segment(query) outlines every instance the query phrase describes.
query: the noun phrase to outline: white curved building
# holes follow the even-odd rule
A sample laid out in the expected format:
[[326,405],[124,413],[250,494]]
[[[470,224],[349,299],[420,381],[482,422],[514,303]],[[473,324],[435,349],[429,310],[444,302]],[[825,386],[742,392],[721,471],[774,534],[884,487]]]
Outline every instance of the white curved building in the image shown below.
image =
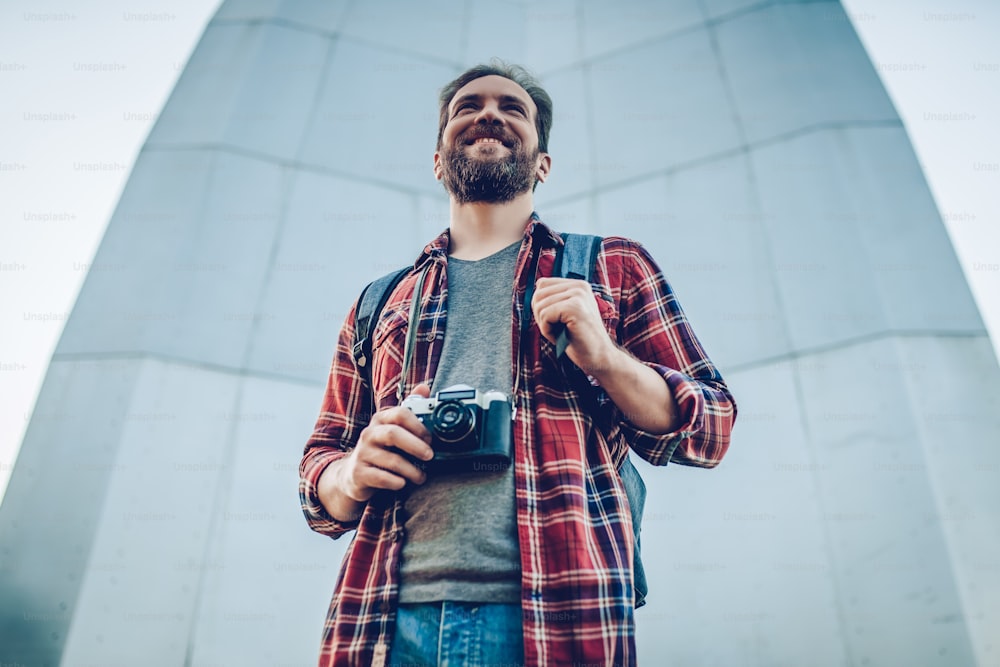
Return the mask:
[[142,151],[54,355],[0,513],[0,662],[34,665],[312,665],[346,539],[334,543],[308,531],[297,503],[297,463],[316,416],[337,330],[364,283],[412,260],[423,244],[447,225],[447,197],[431,175],[439,88],[467,66],[497,55],[535,70],[555,101],[552,178],[535,193],[541,215],[560,230],[632,236],[659,260],[709,353],[733,388],[740,410],[728,459],[716,470],[641,467],[650,490],[642,539],[651,599],[636,615],[641,662],[689,667],[745,665],[1000,665],[1000,610],[1000,374],[992,348],[901,122],[839,3],[732,0],[512,2],[228,0],[211,21]]

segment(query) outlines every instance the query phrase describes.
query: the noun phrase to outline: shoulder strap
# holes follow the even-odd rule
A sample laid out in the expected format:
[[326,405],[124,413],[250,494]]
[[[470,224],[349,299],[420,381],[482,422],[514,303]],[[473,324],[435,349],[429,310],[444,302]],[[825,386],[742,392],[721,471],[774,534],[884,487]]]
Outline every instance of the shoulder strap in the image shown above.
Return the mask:
[[554,266],[553,275],[559,277],[587,280],[592,283],[596,272],[596,263],[602,240],[600,236],[570,233],[560,234],[564,242],[563,246],[558,249]]
[[355,334],[353,346],[353,356],[364,381],[370,386],[370,363],[372,356],[372,336],[382,310],[397,285],[411,270],[409,266],[392,273],[385,275],[366,286],[362,292],[358,302],[355,320]]
[[627,454],[619,470],[619,471],[629,504],[633,530],[634,545],[633,571],[635,602],[635,607],[639,607],[645,604],[645,599],[648,593],[648,583],[641,558],[640,547],[640,534],[646,496],[646,486],[638,470],[631,461],[631,456]]
[[[602,239],[598,236],[572,233],[561,233],[560,235],[564,242],[557,250],[553,268],[553,277],[569,278],[593,282],[596,272],[596,263]],[[557,358],[563,355],[568,344],[568,339],[564,329],[560,331],[556,344],[556,354]]]
[[[643,479],[631,460],[630,456],[626,456],[619,471],[629,503],[635,543],[633,566],[634,578],[635,608],[644,605],[649,590],[640,554],[640,531],[646,495],[646,489]],[[568,233],[561,233],[564,244],[557,252],[553,272],[553,276],[586,280],[593,283],[596,275],[596,266],[602,240],[599,236]],[[557,340],[556,351],[559,356],[564,352],[567,343],[564,331]]]

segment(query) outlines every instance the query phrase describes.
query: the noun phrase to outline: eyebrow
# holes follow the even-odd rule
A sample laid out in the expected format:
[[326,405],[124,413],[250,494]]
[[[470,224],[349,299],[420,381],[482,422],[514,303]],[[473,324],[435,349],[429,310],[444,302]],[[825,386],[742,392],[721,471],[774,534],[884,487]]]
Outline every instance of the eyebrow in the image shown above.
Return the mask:
[[[453,100],[452,106],[453,110],[466,101],[470,101],[479,103],[483,100],[484,96],[480,94],[471,93],[462,96]],[[504,94],[500,96],[499,99],[501,103],[516,103],[522,106],[526,112],[530,108],[526,102],[526,101],[517,96]]]

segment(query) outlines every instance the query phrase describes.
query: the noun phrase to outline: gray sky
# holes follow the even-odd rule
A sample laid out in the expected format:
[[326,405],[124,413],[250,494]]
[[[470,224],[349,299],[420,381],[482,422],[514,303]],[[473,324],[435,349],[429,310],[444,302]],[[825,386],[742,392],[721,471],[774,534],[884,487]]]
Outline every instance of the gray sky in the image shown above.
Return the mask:
[[[135,158],[197,40],[219,3],[214,0],[175,0],[164,2],[109,0],[84,5],[58,0],[43,3],[12,0],[0,5],[0,251],[0,496],[4,489],[48,363]],[[847,0],[843,2],[905,123],[974,294],[995,342],[1000,339],[1000,196],[1000,73],[1000,53],[994,37],[1000,33],[1000,3],[983,0]]]

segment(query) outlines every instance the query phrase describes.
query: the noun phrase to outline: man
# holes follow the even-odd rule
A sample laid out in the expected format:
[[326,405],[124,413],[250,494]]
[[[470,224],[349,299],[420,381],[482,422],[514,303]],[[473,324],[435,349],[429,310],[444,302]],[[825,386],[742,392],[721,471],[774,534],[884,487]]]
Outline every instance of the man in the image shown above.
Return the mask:
[[[651,463],[716,466],[727,449],[736,408],[722,378],[703,352],[662,274],[642,246],[617,236],[603,239],[593,286],[585,281],[550,277],[561,238],[542,223],[533,208],[533,188],[548,178],[552,161],[546,150],[553,106],[545,91],[522,69],[496,62],[468,70],[443,89],[434,173],[450,194],[450,228],[427,246],[389,300],[375,329],[369,390],[352,356],[356,312],[352,312],[342,327],[320,416],[302,459],[300,492],[304,511],[312,529],[333,537],[357,529],[343,564],[326,625],[320,664],[635,664],[632,525],[618,470],[630,447]],[[513,403],[513,464],[454,472],[427,472],[420,463],[434,457],[430,432],[399,400],[409,394],[424,397],[458,383],[509,394]],[[563,357],[556,354],[554,342],[562,329],[569,340]]]

